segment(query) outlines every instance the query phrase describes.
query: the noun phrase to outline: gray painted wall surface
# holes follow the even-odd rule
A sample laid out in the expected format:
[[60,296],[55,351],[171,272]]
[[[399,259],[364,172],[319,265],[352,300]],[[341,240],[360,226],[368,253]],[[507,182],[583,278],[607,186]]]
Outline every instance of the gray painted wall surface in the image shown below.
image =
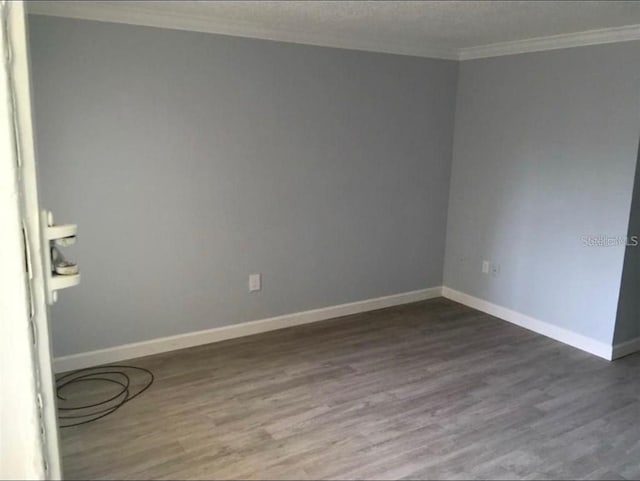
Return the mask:
[[[82,284],[63,292],[52,310],[53,344],[57,356],[440,285],[442,277],[457,67],[455,62],[306,46],[187,32],[57,18],[30,17],[36,132],[43,205],[55,210],[57,221],[79,223],[79,243],[68,253],[81,264]],[[248,294],[248,274],[263,273],[263,291]]]
[[[444,279],[447,286],[600,341],[611,344],[625,247],[583,247],[583,235],[626,235],[628,224],[638,143],[640,84],[640,41],[552,51],[464,62],[460,65]],[[501,270],[497,279],[480,272],[483,259],[498,262]]]
[[640,240],[640,170],[638,166],[640,162],[640,146],[638,152],[628,232],[629,244],[625,251],[623,270],[614,336],[614,345],[640,337],[640,245],[633,245]]

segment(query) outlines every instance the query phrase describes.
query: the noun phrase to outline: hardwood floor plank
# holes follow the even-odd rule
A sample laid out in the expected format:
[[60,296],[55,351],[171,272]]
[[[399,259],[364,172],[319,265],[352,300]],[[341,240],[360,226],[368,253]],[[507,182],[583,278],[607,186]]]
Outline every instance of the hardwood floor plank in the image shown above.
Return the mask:
[[[448,300],[440,298],[138,359],[127,363],[152,370],[157,380],[149,390],[110,416],[90,424],[61,430],[65,477],[72,479],[402,479],[618,479],[640,477],[640,354],[610,363]],[[69,392],[75,396],[97,396],[99,387],[89,382]]]

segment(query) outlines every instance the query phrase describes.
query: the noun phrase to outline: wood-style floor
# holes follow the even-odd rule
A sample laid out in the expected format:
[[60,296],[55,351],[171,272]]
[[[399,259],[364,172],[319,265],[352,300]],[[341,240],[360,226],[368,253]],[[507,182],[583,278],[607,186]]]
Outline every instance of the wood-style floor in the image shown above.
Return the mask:
[[447,300],[437,299],[130,361],[153,371],[157,379],[150,389],[108,417],[87,425],[61,430],[64,470],[66,478],[263,479],[463,479],[486,478],[525,479],[628,479],[640,477],[640,355],[629,356],[611,363]]

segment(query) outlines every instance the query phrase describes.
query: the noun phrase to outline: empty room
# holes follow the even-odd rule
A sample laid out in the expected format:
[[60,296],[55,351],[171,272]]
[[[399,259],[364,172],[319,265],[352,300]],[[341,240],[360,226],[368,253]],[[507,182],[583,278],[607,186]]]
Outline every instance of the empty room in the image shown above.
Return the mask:
[[1,330],[0,479],[640,479],[640,2],[630,1],[17,1],[1,3],[0,148],[0,216],[3,220]]

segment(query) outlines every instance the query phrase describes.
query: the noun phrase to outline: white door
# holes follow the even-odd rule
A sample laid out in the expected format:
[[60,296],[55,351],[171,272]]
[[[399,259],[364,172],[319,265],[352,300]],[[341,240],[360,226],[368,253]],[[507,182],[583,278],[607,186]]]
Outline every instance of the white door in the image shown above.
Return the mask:
[[44,273],[44,255],[50,255],[42,249],[31,107],[25,5],[16,1],[1,1],[0,6],[0,61],[2,65],[0,75],[0,358],[0,479],[59,479],[61,474],[56,413]]

